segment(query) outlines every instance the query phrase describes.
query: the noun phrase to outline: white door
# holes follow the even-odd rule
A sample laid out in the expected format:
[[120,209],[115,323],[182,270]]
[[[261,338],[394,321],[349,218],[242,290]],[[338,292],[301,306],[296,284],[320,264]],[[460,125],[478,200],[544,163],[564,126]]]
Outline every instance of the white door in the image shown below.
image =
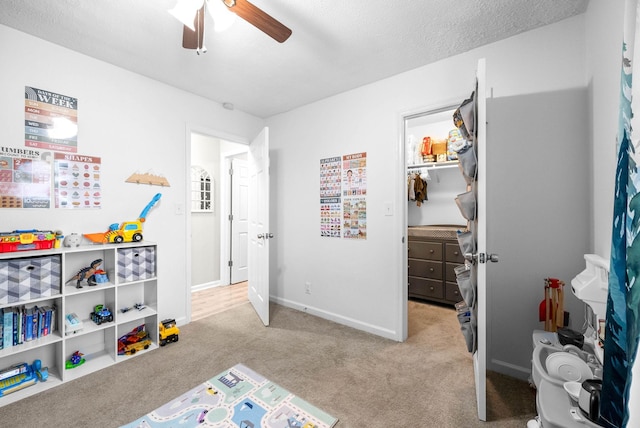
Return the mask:
[[249,276],[248,297],[265,326],[269,326],[269,239],[273,237],[269,232],[269,157],[268,128],[265,127],[250,144],[248,156],[249,170],[249,223],[248,227],[249,259]]
[[249,183],[249,176],[248,161],[240,159],[234,159],[232,162],[232,206],[231,213],[232,217],[231,224],[231,259],[232,263],[231,270],[231,283],[234,284],[248,280],[248,221],[249,209],[248,205]]
[[477,103],[477,116],[476,121],[478,155],[477,164],[477,214],[476,218],[477,226],[477,334],[477,349],[473,355],[478,417],[481,421],[486,421],[486,365],[487,353],[486,310],[487,306],[486,279],[486,264],[488,260],[486,244],[487,240],[486,219],[486,187],[487,183],[486,174],[486,83],[486,68],[485,59],[478,61],[476,97]]

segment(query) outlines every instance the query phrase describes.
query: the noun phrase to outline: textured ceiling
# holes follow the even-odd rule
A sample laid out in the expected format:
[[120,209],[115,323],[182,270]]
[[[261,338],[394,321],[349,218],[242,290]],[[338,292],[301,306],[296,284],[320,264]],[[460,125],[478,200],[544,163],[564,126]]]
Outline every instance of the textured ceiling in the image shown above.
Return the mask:
[[[236,109],[265,118],[329,96],[505,38],[582,13],[586,10],[589,0],[333,0],[252,0],[254,4],[292,29],[292,36],[281,45],[239,18],[225,33],[205,32],[206,54],[196,55],[195,51],[182,49],[182,25],[166,11],[175,5],[176,0],[3,0],[0,4],[0,23],[51,42],[215,101],[233,103]],[[213,24],[208,16],[204,26]]]

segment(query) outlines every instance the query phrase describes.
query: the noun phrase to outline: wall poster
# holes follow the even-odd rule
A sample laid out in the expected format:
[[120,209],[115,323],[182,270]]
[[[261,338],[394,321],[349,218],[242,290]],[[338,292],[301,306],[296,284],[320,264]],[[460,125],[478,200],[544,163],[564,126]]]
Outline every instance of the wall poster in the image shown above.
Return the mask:
[[0,147],[0,208],[49,208],[51,204],[51,153],[32,149],[5,147]]
[[54,174],[55,174],[54,186],[55,196],[55,208],[78,209],[101,208],[101,186],[100,182],[101,174],[101,159],[98,157],[64,153],[56,153],[54,158],[55,162]]
[[367,191],[366,178],[366,152],[343,156],[342,166],[343,172],[343,217],[344,223],[343,238],[348,239],[366,239],[366,195]]
[[340,224],[341,218],[341,157],[333,157],[320,160],[320,210],[321,236],[328,237],[340,238],[341,234]]
[[77,152],[77,135],[78,131],[77,118],[77,99],[67,96],[32,87],[25,86],[25,146],[30,147],[65,152]]
[[366,178],[366,152],[322,159],[320,161],[320,216],[321,236],[348,239],[366,239],[366,195],[367,191]]

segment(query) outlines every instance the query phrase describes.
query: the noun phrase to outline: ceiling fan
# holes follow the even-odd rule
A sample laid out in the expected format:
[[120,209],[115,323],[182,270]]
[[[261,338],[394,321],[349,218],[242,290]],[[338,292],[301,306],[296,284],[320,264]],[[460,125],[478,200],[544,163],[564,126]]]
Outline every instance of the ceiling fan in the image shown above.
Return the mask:
[[214,29],[225,25],[225,20],[229,26],[229,16],[232,20],[237,15],[280,43],[286,41],[292,33],[290,29],[274,18],[247,0],[179,0],[175,7],[169,12],[184,23],[183,34],[183,47],[187,49],[195,49],[198,54],[206,52],[204,45],[205,10],[209,12],[214,21]]

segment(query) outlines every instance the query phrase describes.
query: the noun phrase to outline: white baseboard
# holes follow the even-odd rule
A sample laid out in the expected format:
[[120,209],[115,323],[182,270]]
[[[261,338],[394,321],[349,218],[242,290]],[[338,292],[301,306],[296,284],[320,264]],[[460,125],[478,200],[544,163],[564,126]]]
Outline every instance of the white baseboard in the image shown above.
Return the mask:
[[382,327],[366,323],[347,317],[323,310],[286,299],[274,296],[270,296],[270,301],[292,309],[298,310],[328,320],[359,330],[396,341],[401,341],[399,333]]
[[487,369],[493,371],[513,377],[518,379],[527,380],[531,375],[531,367],[527,368],[520,366],[515,365],[507,362],[495,359],[491,359],[488,364]]
[[196,285],[192,286],[191,289],[191,293],[195,292],[224,285],[220,280],[216,280],[218,281],[213,281]]

